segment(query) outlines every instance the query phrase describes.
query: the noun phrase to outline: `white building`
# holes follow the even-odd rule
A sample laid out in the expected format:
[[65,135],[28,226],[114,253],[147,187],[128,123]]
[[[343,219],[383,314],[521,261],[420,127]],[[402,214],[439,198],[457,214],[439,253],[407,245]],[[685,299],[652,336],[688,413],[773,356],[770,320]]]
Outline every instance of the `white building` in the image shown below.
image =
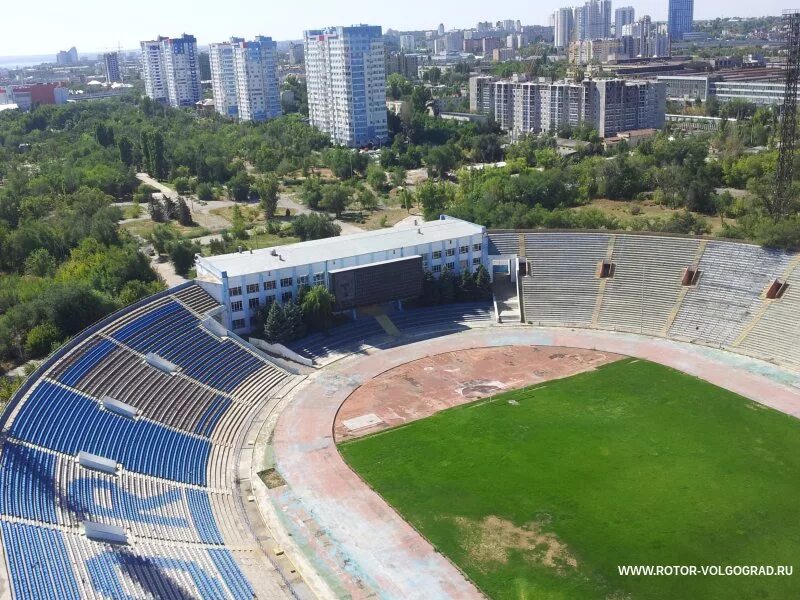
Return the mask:
[[416,49],[416,42],[415,38],[413,34],[400,34],[400,50],[404,52],[414,52]]
[[381,26],[360,25],[348,27],[338,27],[304,32],[305,64],[310,122],[316,127],[329,135],[334,143],[354,147],[384,143],[388,138],[385,89],[386,81],[384,48]]
[[269,37],[257,36],[255,41],[238,41],[233,44],[233,58],[235,73],[238,114],[240,121],[263,121],[277,117],[282,114],[278,73],[276,43]]
[[145,91],[147,96],[154,101],[164,103],[169,103],[167,90],[164,60],[161,43],[161,38],[154,40],[141,42],[142,62],[142,74],[145,84]]
[[233,332],[244,333],[251,329],[260,309],[274,302],[284,303],[296,298],[300,286],[329,285],[331,271],[420,256],[423,270],[438,274],[445,268],[457,273],[467,269],[474,271],[481,264],[489,269],[485,227],[444,216],[439,220],[406,227],[397,227],[305,242],[272,248],[210,257],[196,256],[197,281],[219,302],[227,308],[223,324]]
[[210,44],[209,49],[210,66],[212,78],[212,88],[216,113],[228,117],[238,117],[238,108],[236,78],[236,71],[234,65],[233,44],[244,40],[240,38],[231,38],[230,42],[214,43]]
[[200,75],[196,37],[185,34],[179,38],[170,38],[160,37],[155,40],[141,42],[142,58],[142,71],[145,82],[146,93],[152,100],[169,104],[176,107],[193,107],[201,97]]

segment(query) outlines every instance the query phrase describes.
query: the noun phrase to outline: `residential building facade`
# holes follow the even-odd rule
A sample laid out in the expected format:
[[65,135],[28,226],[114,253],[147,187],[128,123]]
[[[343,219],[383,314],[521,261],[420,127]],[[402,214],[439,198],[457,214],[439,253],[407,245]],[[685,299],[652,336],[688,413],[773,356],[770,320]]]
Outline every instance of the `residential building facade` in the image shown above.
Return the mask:
[[233,44],[244,40],[240,38],[231,38],[230,42],[212,43],[209,47],[209,58],[215,111],[222,116],[234,118],[238,116],[238,108],[236,74],[234,59]]
[[160,37],[155,40],[141,42],[142,58],[142,72],[145,83],[146,94],[153,100],[177,107],[194,107],[201,97],[200,73],[196,37],[185,34],[179,38]]
[[543,79],[533,81],[507,80],[496,80],[490,77],[475,77],[470,80],[470,106],[473,111],[492,116],[503,129],[508,131],[515,137],[530,133],[555,132],[565,126],[575,127],[588,122],[603,137],[609,137],[624,131],[643,129],[660,129],[664,125],[666,102],[666,83],[653,81],[613,79],[585,80],[581,82],[566,80],[553,83]]
[[309,116],[311,123],[323,132],[327,133],[335,144],[358,147],[385,142],[388,138],[385,89],[386,83],[386,69],[381,26],[360,25],[348,27],[336,27],[320,30],[311,30],[304,32],[304,42],[306,77],[308,94]]
[[277,45],[270,37],[258,36],[254,41],[238,41],[233,44],[233,58],[235,73],[238,116],[241,121],[263,121],[278,117],[282,114],[277,60]]
[[104,53],[103,58],[104,68],[106,77],[106,81],[108,84],[122,82],[123,80],[119,60],[119,54],[115,52]]

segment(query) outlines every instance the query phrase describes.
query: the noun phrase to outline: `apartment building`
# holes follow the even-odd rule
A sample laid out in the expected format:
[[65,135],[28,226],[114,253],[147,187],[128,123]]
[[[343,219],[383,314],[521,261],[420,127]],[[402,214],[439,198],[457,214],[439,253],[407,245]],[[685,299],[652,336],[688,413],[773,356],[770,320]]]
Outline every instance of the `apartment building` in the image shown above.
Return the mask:
[[310,122],[316,127],[329,135],[334,144],[359,147],[371,144],[381,144],[388,139],[385,86],[386,82],[386,69],[381,26],[360,25],[304,31],[305,62]]
[[200,75],[196,37],[184,33],[180,38],[168,38],[160,36],[155,40],[141,42],[142,60],[142,72],[145,82],[146,93],[152,100],[178,107],[193,107],[201,97]]
[[238,108],[236,74],[234,62],[233,44],[243,41],[243,38],[231,38],[229,42],[213,43],[209,45],[209,55],[215,111],[222,116],[234,118],[238,116]]
[[282,114],[277,61],[277,45],[270,37],[259,36],[253,41],[238,41],[232,44],[235,75],[238,116],[241,121],[263,121],[278,117]]
[[110,52],[103,55],[103,61],[106,78],[106,82],[109,84],[123,81],[119,60],[119,54],[116,52]]
[[554,132],[564,126],[576,126],[589,122],[601,137],[613,136],[623,131],[663,127],[666,102],[666,84],[662,82],[614,79],[585,80],[581,82],[566,80],[553,83],[542,79],[532,81],[498,80],[484,75],[470,79],[470,106],[473,111],[489,115],[514,137],[528,133]]

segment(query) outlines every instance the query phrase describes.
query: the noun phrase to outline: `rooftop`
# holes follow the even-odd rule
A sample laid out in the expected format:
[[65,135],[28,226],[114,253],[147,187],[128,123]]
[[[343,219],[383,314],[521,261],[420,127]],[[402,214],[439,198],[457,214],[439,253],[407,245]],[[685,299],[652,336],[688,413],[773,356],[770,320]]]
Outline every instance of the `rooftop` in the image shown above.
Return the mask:
[[417,226],[402,226],[287,245],[210,257],[198,257],[197,263],[208,267],[213,271],[227,272],[228,278],[340,259],[394,249],[482,234],[484,227],[462,220],[447,217],[436,221],[422,222]]

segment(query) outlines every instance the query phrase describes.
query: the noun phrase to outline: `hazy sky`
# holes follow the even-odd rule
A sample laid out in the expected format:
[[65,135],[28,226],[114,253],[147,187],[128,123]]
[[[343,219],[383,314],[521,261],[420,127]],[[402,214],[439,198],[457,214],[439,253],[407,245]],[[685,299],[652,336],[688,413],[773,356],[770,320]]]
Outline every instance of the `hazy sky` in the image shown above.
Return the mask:
[[[433,29],[441,22],[448,28],[465,28],[483,20],[519,19],[524,24],[547,24],[547,15],[559,6],[579,4],[584,0],[509,0],[492,4],[483,0],[217,0],[133,0],[129,2],[101,0],[1,0],[0,5],[0,56],[52,53],[75,45],[81,53],[115,49],[119,43],[123,48],[136,48],[140,40],[162,35],[175,36],[185,32],[195,34],[200,44],[223,40],[232,35],[250,37],[260,33],[278,40],[299,39],[304,29],[359,23],[382,25],[386,29]],[[754,16],[781,13],[787,1],[717,0],[695,0],[695,19],[723,16]],[[614,7],[633,5],[639,15],[648,14],[655,20],[666,20],[667,0],[614,1]]]

